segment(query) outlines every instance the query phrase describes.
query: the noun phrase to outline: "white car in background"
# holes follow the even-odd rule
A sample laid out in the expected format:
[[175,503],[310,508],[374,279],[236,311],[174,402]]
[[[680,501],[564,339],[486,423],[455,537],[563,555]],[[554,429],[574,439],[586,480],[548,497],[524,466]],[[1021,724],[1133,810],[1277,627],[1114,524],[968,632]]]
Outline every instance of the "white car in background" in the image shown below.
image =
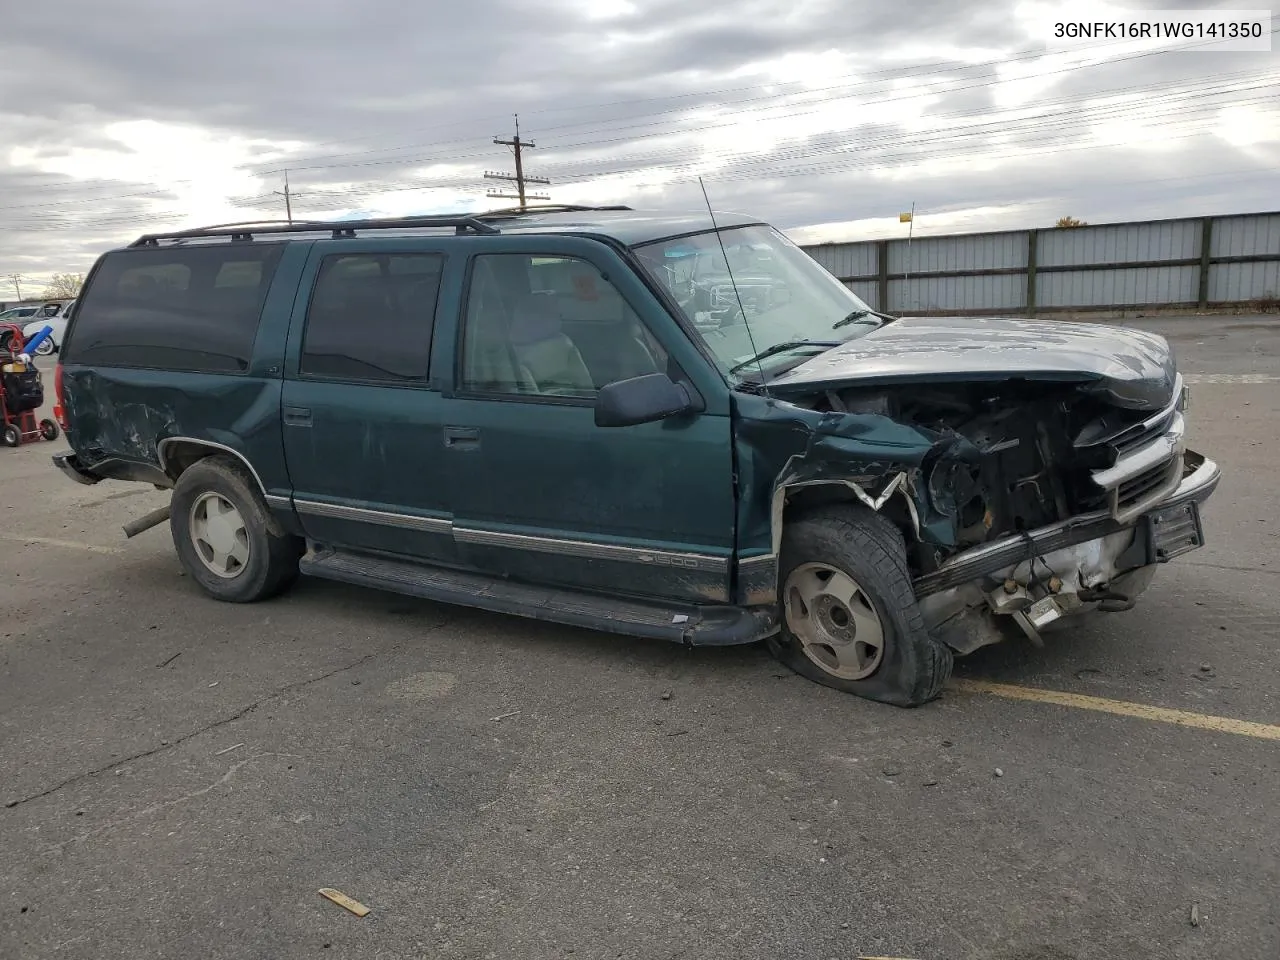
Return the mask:
[[46,326],[52,327],[51,335],[38,346],[35,352],[37,356],[49,356],[59,350],[72,312],[76,301],[72,300],[64,303],[51,303],[42,308],[36,319],[23,326],[23,336],[28,340]]
[[17,323],[21,321],[25,321],[36,315],[40,312],[40,308],[28,306],[26,307],[14,307],[0,312],[0,323]]

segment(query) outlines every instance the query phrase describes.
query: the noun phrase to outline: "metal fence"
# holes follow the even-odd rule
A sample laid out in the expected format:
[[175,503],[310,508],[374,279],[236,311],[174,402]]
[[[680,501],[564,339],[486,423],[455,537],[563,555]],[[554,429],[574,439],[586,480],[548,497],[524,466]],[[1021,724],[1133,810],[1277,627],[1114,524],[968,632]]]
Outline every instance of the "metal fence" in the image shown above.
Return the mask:
[[1199,308],[1233,305],[1274,306],[1280,293],[1280,213],[1247,214],[930,237],[813,245],[803,248],[871,306],[890,313],[933,314],[1032,314],[1059,311],[1110,310],[1162,307]]

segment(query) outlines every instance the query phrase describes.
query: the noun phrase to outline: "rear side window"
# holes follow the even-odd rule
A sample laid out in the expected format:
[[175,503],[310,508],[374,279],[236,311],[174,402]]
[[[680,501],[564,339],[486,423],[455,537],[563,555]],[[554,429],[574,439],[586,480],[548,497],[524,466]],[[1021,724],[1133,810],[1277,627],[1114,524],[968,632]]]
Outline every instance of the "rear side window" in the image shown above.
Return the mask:
[[301,373],[325,378],[403,382],[426,382],[429,372],[430,349],[444,258],[437,254],[348,254],[328,256],[322,262],[308,311],[302,350]]
[[88,288],[77,303],[67,363],[188,370],[207,372],[244,372],[248,367],[266,294],[285,244],[245,244],[185,248],[171,247],[118,251],[105,255]]

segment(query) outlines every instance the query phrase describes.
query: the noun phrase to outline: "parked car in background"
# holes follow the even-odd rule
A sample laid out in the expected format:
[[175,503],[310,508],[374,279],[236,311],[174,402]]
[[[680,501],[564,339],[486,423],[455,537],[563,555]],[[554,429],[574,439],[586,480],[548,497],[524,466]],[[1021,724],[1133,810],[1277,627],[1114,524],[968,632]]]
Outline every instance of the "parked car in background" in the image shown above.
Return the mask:
[[46,326],[52,327],[52,334],[37,347],[36,352],[37,356],[48,356],[60,350],[68,322],[73,312],[75,300],[46,304],[39,314],[39,318],[25,325],[23,329],[24,337],[29,339]]
[[36,316],[39,312],[41,308],[36,306],[22,306],[11,308],[0,313],[0,323],[19,323]]

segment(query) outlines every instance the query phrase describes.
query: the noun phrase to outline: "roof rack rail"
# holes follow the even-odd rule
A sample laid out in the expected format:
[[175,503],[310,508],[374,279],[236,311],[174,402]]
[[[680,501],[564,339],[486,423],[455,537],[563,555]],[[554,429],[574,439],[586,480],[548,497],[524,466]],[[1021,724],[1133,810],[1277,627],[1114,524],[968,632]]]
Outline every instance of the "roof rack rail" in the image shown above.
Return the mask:
[[621,205],[594,206],[590,205],[556,204],[545,204],[541,205],[528,205],[524,207],[515,207],[486,211],[475,215],[482,219],[519,216],[528,214],[562,212],[599,212],[632,211],[631,206]]
[[355,237],[357,230],[377,230],[422,227],[454,227],[459,235],[469,230],[478,234],[496,234],[501,232],[497,228],[478,219],[476,215],[430,215],[343,221],[256,221],[218,225],[145,235],[132,242],[130,247],[158,246],[161,240],[180,242],[187,239],[229,237],[234,240],[246,241],[253,240],[256,235],[271,235],[331,231],[334,239]]

